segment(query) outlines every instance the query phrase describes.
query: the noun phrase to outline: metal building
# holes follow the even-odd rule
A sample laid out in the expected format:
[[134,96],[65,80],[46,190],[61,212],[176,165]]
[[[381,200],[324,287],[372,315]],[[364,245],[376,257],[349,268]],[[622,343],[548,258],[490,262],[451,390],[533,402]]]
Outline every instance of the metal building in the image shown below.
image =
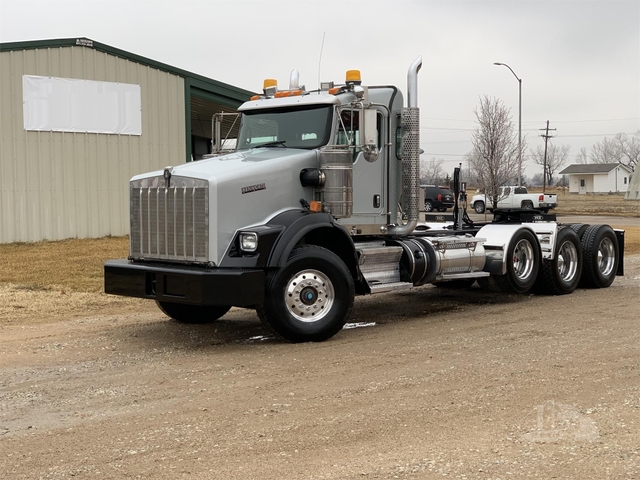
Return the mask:
[[84,38],[0,43],[0,243],[126,235],[129,230],[129,180],[133,175],[200,158],[211,151],[212,117],[215,113],[234,112],[239,105],[250,98],[251,92],[164,64]]

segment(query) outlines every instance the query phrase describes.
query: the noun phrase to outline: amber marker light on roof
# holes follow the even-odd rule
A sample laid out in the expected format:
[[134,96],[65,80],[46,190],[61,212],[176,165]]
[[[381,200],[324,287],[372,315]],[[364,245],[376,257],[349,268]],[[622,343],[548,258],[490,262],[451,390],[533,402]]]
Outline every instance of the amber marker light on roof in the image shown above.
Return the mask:
[[346,83],[350,83],[361,82],[361,74],[359,70],[348,70],[346,73]]
[[263,89],[267,90],[265,89],[272,87],[277,87],[277,80],[275,79],[265,79],[263,83]]

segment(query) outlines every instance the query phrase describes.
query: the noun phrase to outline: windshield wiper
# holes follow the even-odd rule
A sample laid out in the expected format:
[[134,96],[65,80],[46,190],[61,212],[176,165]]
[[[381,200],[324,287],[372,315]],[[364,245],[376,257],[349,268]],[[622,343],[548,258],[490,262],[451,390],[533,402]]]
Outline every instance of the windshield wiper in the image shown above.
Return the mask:
[[251,148],[267,147],[274,146],[279,146],[284,147],[286,142],[285,140],[282,140],[278,141],[273,141],[258,145],[257,145]]

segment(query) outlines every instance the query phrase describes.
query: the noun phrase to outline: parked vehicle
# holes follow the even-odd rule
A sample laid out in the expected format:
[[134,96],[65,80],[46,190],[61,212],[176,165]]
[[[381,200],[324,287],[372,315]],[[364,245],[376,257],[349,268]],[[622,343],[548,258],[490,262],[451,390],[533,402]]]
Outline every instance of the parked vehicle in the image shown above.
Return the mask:
[[[557,194],[541,194],[528,193],[527,187],[507,186],[502,186],[497,194],[498,200],[498,209],[505,209],[517,208],[528,209],[535,209],[547,213],[551,209],[557,207]],[[493,211],[493,201],[483,193],[472,196],[471,205],[476,213],[484,213],[486,210]]]
[[420,186],[424,193],[424,211],[429,212],[436,210],[439,212],[443,212],[454,206],[454,201],[453,194],[449,188],[432,185]]
[[130,180],[130,257],[105,263],[105,293],[152,299],[166,315],[182,323],[213,322],[234,306],[256,309],[259,318],[281,336],[293,342],[326,340],[341,330],[349,318],[355,296],[402,290],[429,284],[454,288],[468,286],[476,281],[489,290],[524,293],[535,287],[552,295],[571,293],[581,281],[594,288],[608,287],[622,271],[623,234],[604,225],[569,227],[554,222],[555,216],[536,212],[504,211],[490,222],[473,223],[463,210],[465,194],[459,167],[453,171],[454,220],[444,223],[420,223],[420,136],[417,79],[423,61],[419,58],[409,67],[407,108],[400,90],[392,86],[362,86],[359,71],[347,71],[345,84],[322,83],[320,89],[310,93],[298,85],[298,73],[293,71],[288,89],[281,90],[271,81],[265,81],[263,92],[240,106],[241,122],[235,152],[135,176]]

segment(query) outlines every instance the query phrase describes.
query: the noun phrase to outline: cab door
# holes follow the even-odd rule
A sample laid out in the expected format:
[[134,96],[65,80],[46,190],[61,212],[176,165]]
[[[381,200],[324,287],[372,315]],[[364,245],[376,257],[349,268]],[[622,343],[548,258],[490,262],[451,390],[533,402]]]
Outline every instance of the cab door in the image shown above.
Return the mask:
[[[377,143],[379,155],[374,161],[367,161],[365,154],[356,148],[354,152],[353,175],[353,215],[347,222],[354,225],[365,224],[386,224],[387,207],[386,203],[387,193],[387,184],[385,176],[387,161],[387,153],[383,140],[387,135],[386,112],[380,108],[375,108],[376,116]],[[360,110],[342,110],[341,115],[341,120],[338,131],[337,144],[344,144],[349,143],[355,147],[361,144],[360,129]]]

